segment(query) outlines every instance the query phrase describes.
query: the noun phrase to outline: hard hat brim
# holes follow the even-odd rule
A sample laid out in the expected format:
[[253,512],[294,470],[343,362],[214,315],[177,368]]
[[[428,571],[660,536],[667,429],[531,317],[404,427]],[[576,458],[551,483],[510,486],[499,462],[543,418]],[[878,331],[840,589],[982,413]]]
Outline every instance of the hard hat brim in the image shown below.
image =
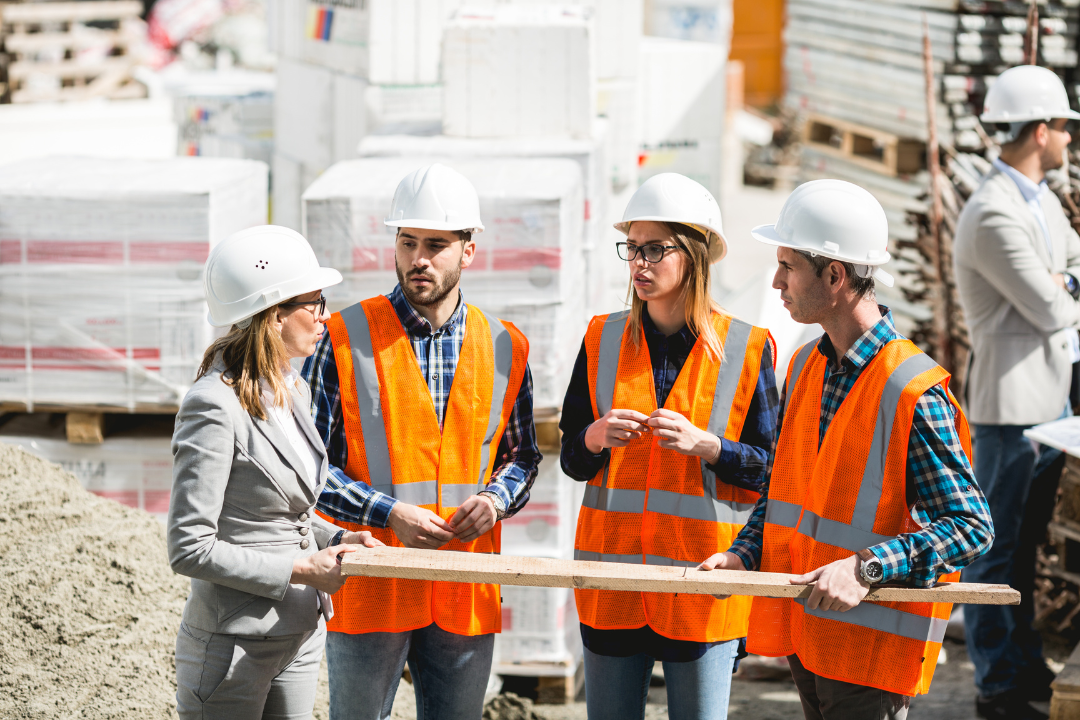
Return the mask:
[[[704,226],[716,237],[717,242],[709,241],[709,261],[712,265],[723,259],[727,253],[727,242],[722,233],[712,226]],[[612,224],[612,226],[623,234],[628,235],[630,227],[633,222],[647,221],[664,222],[670,222],[684,225],[688,225],[688,221],[662,216],[642,216]]]
[[251,310],[252,302],[251,297],[245,298],[231,304],[236,306],[247,305],[250,311],[227,316],[216,320],[212,313],[208,312],[207,318],[210,325],[214,327],[228,327],[256,315],[269,307],[279,304],[292,298],[341,283],[343,278],[340,272],[333,268],[320,267],[281,286],[282,301],[268,305],[258,304]]
[[449,231],[453,232],[460,231],[467,231],[473,234],[482,233],[485,229],[483,225],[469,226],[463,226],[455,223],[431,221],[427,220],[412,220],[408,219],[398,220],[390,220],[388,219],[383,221],[385,226],[398,228],[409,227],[428,230]]
[[1042,121],[1061,118],[1076,120],[1080,120],[1080,113],[1070,110],[1062,111],[1049,114],[1043,114],[1008,116],[994,116],[988,113],[982,114],[978,119],[984,123],[1000,123],[1031,122]]
[[865,260],[854,259],[824,252],[819,248],[807,247],[789,242],[781,238],[777,232],[774,224],[768,224],[755,227],[751,230],[752,237],[765,244],[811,253],[815,255],[839,261],[862,265],[869,265],[875,268],[874,277],[878,279],[879,273],[889,280],[879,278],[886,285],[892,288],[893,276],[877,268],[891,260],[891,254],[886,252],[880,262],[870,263]]

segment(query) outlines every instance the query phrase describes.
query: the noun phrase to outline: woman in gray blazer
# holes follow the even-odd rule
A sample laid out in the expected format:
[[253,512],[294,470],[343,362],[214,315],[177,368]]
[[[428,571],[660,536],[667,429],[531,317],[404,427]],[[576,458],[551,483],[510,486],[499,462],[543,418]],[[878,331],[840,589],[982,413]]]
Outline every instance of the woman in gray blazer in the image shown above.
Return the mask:
[[341,282],[338,271],[320,267],[305,238],[288,229],[265,225],[236,233],[215,248],[207,261],[204,281],[212,325],[231,328],[207,349],[197,379],[180,406],[173,437],[174,475],[168,524],[168,551],[173,570],[193,578],[176,645],[178,715],[185,718],[308,718],[312,713],[325,636],[325,621],[333,612],[331,596],[346,580],[340,573],[340,554],[363,545],[381,545],[367,533],[346,533],[313,512],[327,474],[327,456],[309,413],[310,391],[288,362],[312,354],[327,320],[322,288]]

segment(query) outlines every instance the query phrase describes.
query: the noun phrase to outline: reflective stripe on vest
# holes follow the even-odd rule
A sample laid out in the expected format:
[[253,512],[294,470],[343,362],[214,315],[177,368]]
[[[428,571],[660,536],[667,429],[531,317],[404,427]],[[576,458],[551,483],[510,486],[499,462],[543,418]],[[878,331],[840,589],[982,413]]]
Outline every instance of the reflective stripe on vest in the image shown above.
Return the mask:
[[[717,499],[716,477],[702,458],[701,466],[705,492],[703,496],[686,495],[659,490],[649,491],[648,510],[681,518],[745,525],[754,507],[754,503],[738,503]],[[728,424],[730,411],[739,383],[753,326],[733,319],[724,342],[724,355],[718,376],[707,431],[721,438]],[[622,337],[629,311],[608,315],[601,337],[596,384],[596,403],[601,417],[612,409],[616,378],[621,352]],[[582,506],[614,512],[642,512],[645,508],[645,491],[617,490],[607,487],[609,465],[605,465],[601,487],[587,486]]]
[[[804,607],[803,611],[812,616],[867,628],[923,642],[942,643],[948,623],[947,619],[917,615],[893,608],[867,602],[863,602],[847,611],[809,610]],[[802,598],[796,598],[794,602],[804,606],[806,601]]]
[[[727,549],[755,506],[757,493],[720,482],[699,458],[660,447],[658,434],[647,433],[612,451],[602,470],[586,485],[575,541],[576,560],[693,568],[712,555]],[[662,407],[685,417],[693,426],[738,441],[755,393],[762,360],[770,361],[768,332],[718,312],[709,318],[722,346],[721,357],[713,356],[703,338],[694,343]],[[720,601],[709,596],[623,591],[575,590],[579,616],[583,624],[600,629],[639,628],[647,625],[660,635],[674,639],[701,642],[715,642],[745,636],[751,600],[743,596]],[[642,328],[636,328],[637,339],[631,333],[627,311],[592,319],[585,340],[591,400],[596,418],[618,409],[629,409],[648,415],[657,410],[652,365]]]
[[485,313],[491,333],[495,370],[491,404],[486,432],[481,449],[480,473],[475,486],[464,484],[449,484],[442,487],[440,495],[436,481],[393,484],[392,474],[384,420],[382,416],[380,390],[367,316],[359,303],[342,310],[341,315],[350,338],[357,397],[363,429],[369,476],[373,480],[372,489],[412,505],[435,505],[439,500],[444,507],[459,507],[467,498],[483,490],[487,483],[486,473],[490,462],[490,447],[499,424],[513,363],[513,344],[511,336],[500,320]]

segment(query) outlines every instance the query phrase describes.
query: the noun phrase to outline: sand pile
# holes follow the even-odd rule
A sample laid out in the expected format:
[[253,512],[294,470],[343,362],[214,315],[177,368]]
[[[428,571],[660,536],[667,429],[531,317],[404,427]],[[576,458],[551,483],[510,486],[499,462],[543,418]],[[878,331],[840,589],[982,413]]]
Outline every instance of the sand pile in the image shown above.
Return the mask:
[[174,574],[168,566],[163,525],[151,515],[97,497],[83,490],[73,475],[18,448],[0,444],[0,718],[175,718],[174,643],[190,581]]

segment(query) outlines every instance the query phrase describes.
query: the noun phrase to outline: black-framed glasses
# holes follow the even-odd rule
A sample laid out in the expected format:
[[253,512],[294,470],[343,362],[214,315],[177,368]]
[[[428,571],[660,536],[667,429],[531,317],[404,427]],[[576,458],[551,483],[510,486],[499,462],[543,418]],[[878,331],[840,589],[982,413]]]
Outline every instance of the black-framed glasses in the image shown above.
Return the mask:
[[318,310],[315,314],[316,319],[321,318],[325,312],[327,300],[324,294],[317,299],[308,301],[296,301],[281,303],[279,307],[287,308],[294,307],[303,307],[315,305],[318,305]]
[[668,250],[677,250],[682,249],[676,245],[661,245],[657,243],[651,243],[643,245],[632,245],[626,242],[617,242],[616,245],[618,254],[621,259],[629,262],[635,260],[640,253],[649,264],[660,262],[666,254]]

